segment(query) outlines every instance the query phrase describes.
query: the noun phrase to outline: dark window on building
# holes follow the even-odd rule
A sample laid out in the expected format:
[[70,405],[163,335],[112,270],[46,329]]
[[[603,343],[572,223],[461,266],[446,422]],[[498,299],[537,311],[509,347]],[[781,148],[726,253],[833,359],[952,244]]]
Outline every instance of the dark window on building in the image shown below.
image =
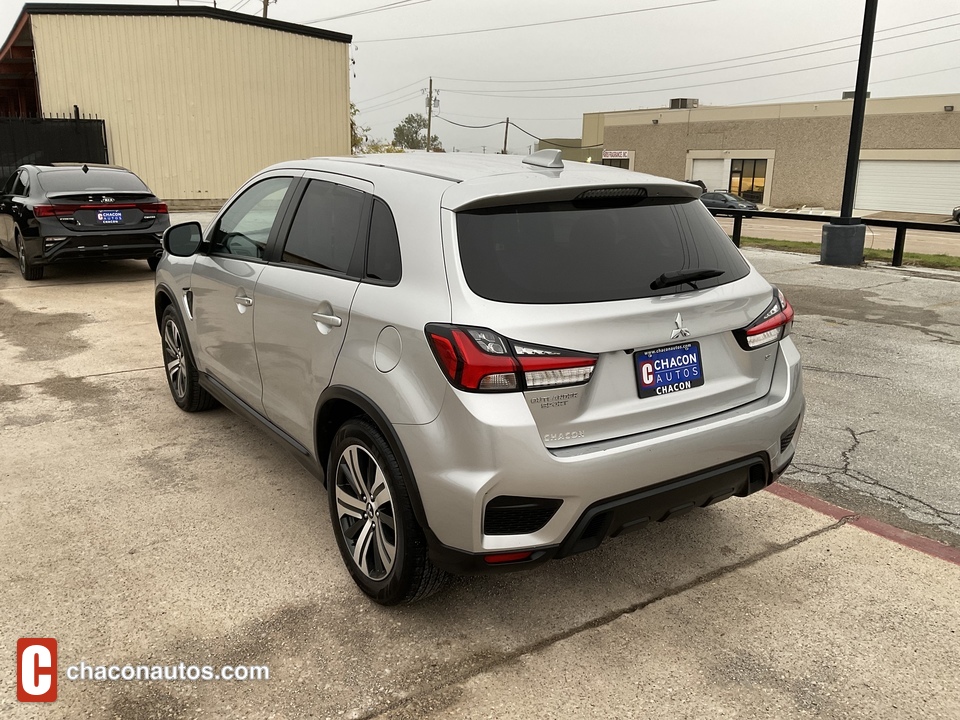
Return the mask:
[[754,202],[761,203],[763,198],[767,165],[767,159],[738,159],[731,162],[731,170],[728,191],[745,199]]
[[378,198],[374,198],[366,264],[366,278],[376,282],[391,285],[399,283],[401,275],[401,258],[399,240],[395,220],[388,206]]
[[629,169],[629,159],[625,158],[606,158],[602,160],[602,165],[620,168],[625,169]]
[[327,182],[313,180],[307,187],[298,208],[287,238],[281,261],[346,275],[349,268],[359,234],[364,202],[364,193],[348,187]]

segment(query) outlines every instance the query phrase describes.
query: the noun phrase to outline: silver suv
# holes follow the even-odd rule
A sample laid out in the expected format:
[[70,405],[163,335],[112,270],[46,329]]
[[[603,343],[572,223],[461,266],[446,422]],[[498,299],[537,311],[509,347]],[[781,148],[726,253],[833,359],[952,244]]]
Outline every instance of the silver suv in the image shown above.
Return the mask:
[[447,573],[518,570],[593,548],[609,537],[734,496],[745,496],[774,482],[793,459],[804,409],[799,353],[790,334],[794,309],[747,263],[698,199],[699,187],[619,169],[562,162],[555,150],[528,156],[410,154],[306,160],[275,165],[252,177],[225,206],[204,233],[196,222],[169,229],[156,281],[156,311],[170,390],[180,408],[197,412],[218,402],[262,425],[326,484],[333,527],[344,562],[359,587],[380,604],[414,601],[438,589]]

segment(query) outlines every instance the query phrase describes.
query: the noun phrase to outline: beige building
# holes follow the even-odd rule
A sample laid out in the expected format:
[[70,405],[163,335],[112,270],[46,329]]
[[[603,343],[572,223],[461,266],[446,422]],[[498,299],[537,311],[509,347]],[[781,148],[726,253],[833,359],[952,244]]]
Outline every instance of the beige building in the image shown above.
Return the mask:
[[200,6],[27,4],[0,52],[0,109],[26,116],[71,116],[77,110],[104,119],[109,161],[135,171],[163,199],[197,205],[219,204],[255,171],[275,162],[309,156],[350,154],[349,91],[349,35]]
[[[840,205],[853,100],[842,100],[731,107],[701,106],[692,98],[670,101],[678,107],[586,114],[583,119],[583,146],[603,144],[603,162],[681,180],[702,180],[710,190],[727,190],[772,207],[816,206],[836,209]],[[867,100],[855,207],[859,210],[915,212],[947,214],[960,203],[960,94]]]

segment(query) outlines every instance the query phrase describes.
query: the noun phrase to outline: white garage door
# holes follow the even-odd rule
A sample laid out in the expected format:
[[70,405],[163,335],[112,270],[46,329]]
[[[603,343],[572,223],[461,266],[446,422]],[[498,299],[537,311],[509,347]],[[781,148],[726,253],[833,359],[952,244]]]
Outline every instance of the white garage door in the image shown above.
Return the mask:
[[726,191],[728,185],[727,180],[724,176],[724,159],[693,159],[693,176],[688,179],[695,180],[700,180],[704,182],[708,191],[712,191],[719,190]]
[[950,214],[953,208],[960,205],[960,162],[953,161],[860,160],[855,206],[859,210],[890,211]]

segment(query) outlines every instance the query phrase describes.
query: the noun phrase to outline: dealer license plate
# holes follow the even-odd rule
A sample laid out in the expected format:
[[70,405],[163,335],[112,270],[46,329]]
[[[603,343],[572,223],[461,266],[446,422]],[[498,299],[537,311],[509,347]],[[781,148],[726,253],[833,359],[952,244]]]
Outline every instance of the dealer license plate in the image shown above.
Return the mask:
[[681,344],[639,351],[634,354],[638,382],[639,396],[644,398],[675,393],[703,385],[704,381],[699,342],[689,342]]
[[97,219],[100,224],[117,224],[122,222],[123,218],[122,211],[116,210],[102,210],[97,212]]

